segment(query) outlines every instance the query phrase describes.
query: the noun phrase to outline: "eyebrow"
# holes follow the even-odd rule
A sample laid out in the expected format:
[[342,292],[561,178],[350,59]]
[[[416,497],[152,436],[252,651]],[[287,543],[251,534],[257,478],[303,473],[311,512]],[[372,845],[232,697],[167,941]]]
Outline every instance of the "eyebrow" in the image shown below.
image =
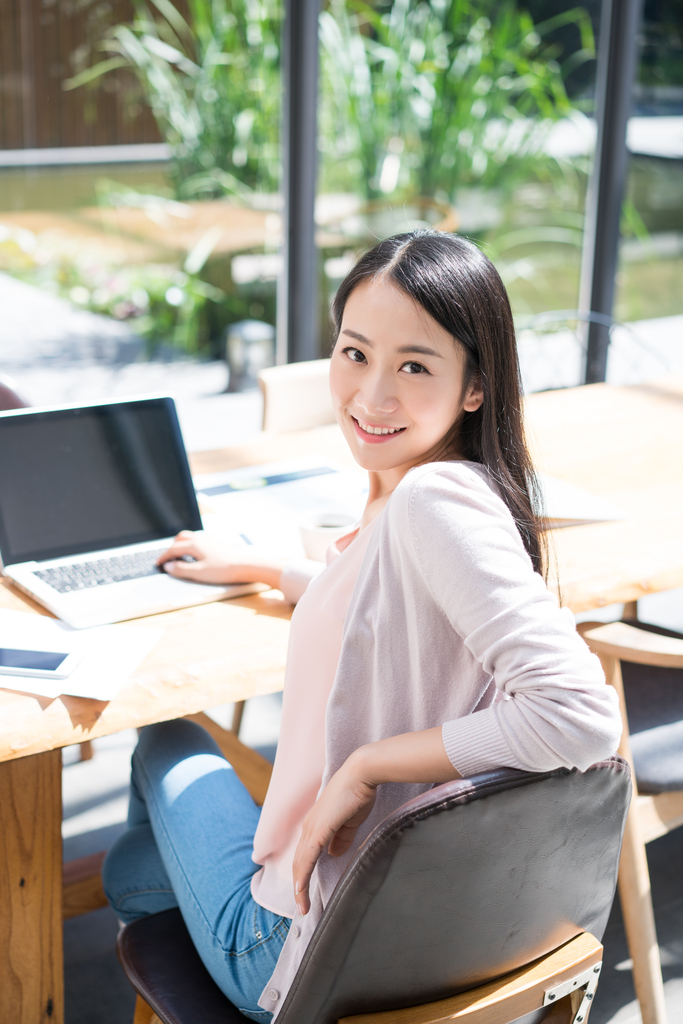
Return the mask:
[[[440,358],[444,358],[441,354],[433,349],[428,347],[415,344],[411,344],[398,348],[397,352],[401,354],[410,354],[415,353]],[[348,328],[342,331],[342,334],[349,336],[373,348],[374,346],[372,341],[360,333]]]

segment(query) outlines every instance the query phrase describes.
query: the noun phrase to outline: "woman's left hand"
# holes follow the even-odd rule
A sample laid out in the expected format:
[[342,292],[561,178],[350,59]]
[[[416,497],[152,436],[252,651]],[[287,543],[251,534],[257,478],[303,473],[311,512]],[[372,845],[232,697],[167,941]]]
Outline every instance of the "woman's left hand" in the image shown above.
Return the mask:
[[322,852],[327,848],[331,856],[339,857],[351,847],[358,829],[368,817],[374,805],[377,787],[364,781],[359,770],[358,759],[352,755],[332,778],[316,803],[304,820],[302,832],[293,861],[293,874],[296,903],[301,914],[305,916],[310,908],[309,885],[313,870]]

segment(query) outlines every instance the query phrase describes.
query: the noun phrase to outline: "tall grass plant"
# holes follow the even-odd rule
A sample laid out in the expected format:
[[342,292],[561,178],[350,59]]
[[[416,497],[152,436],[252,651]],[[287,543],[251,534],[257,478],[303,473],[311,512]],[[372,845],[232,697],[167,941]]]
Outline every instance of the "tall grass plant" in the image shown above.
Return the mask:
[[[475,186],[488,189],[510,188],[549,162],[542,149],[550,125],[571,112],[562,77],[580,61],[595,55],[590,19],[583,8],[574,8],[536,26],[517,0],[395,0],[389,7],[345,0],[330,0],[319,21],[323,58],[323,102],[322,107],[323,187],[344,187],[344,178],[370,200],[400,192],[452,201],[458,189]],[[550,32],[566,22],[578,24],[583,45],[564,67],[558,63],[558,48],[546,40]]]
[[187,21],[170,0],[133,0],[135,15],[133,22],[112,26],[96,45],[96,52],[107,55],[66,82],[65,88],[96,87],[104,75],[123,67],[133,70],[173,155],[169,172],[179,198],[207,197],[225,194],[247,197],[255,190],[276,192],[279,182],[280,50],[281,11],[277,0],[188,0],[189,17]]

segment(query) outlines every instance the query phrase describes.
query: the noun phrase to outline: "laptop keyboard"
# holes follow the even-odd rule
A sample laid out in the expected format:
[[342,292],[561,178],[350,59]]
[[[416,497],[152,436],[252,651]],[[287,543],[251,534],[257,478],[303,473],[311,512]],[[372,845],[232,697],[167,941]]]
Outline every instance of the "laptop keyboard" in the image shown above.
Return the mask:
[[163,548],[153,550],[145,550],[91,561],[59,566],[37,571],[33,574],[62,594],[85,589],[154,575],[161,571],[156,564],[156,559]]

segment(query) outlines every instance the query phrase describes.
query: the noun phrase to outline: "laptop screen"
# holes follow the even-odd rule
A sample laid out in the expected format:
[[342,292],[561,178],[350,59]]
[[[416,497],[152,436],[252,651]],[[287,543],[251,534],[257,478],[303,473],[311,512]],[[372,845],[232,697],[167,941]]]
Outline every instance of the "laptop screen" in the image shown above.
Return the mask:
[[60,557],[170,537],[183,529],[201,529],[201,521],[173,400],[169,398],[152,398],[67,409],[25,410],[0,415],[0,550],[4,565]]

